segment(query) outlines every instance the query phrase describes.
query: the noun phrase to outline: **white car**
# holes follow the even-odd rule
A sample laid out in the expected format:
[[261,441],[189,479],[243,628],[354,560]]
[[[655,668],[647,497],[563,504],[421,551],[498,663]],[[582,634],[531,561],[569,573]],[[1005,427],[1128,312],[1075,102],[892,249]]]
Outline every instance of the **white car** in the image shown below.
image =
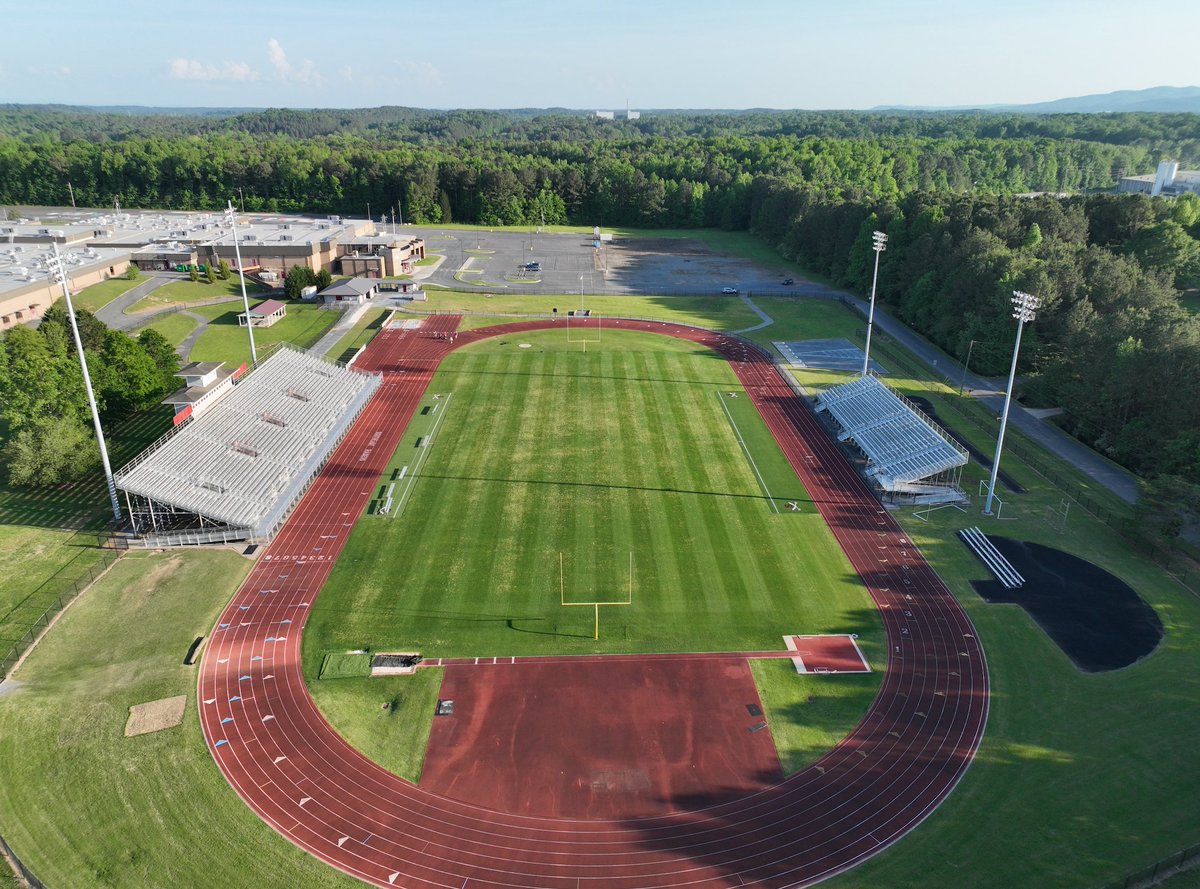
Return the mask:
[[722,294],[738,294],[739,290],[735,287],[727,286],[722,289]]

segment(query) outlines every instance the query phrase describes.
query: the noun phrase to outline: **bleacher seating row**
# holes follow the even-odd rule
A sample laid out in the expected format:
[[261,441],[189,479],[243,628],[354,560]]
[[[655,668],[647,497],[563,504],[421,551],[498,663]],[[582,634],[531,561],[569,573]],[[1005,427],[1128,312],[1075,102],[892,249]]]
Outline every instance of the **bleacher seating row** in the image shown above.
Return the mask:
[[934,425],[876,378],[868,375],[828,390],[819,396],[816,409],[828,411],[840,427],[839,440],[853,440],[870,460],[869,474],[887,491],[903,491],[917,483],[966,464],[968,456],[964,450],[939,432]]
[[1023,586],[1025,580],[978,527],[959,530],[958,534],[966,544],[984,563],[1003,586],[1009,590]]
[[[344,430],[379,384],[381,378],[335,365],[293,349],[280,349],[222,398],[220,402],[181,429],[157,450],[116,474],[117,486],[127,492],[235,527],[256,528],[323,444],[339,437],[333,433]],[[302,393],[307,401],[289,394]]]

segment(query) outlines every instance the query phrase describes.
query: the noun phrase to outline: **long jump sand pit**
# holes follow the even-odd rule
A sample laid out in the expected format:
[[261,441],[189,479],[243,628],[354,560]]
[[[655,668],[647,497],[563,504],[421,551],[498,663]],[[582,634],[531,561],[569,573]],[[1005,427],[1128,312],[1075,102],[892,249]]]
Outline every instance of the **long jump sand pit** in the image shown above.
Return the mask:
[[180,725],[183,719],[187,698],[185,694],[131,706],[124,732],[126,738],[159,731]]
[[762,715],[761,704],[746,657],[696,659],[680,658],[586,658],[446,667],[439,698],[454,701],[452,715],[435,717],[420,782],[421,788],[497,810],[534,816],[611,819],[657,815],[698,809],[757,791],[783,779],[774,743]]

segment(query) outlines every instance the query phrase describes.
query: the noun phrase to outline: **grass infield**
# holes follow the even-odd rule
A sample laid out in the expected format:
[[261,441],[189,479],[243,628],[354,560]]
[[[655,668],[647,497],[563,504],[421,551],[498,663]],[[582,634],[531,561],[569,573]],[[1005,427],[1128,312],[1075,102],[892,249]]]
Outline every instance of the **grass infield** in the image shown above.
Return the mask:
[[[520,335],[531,349],[500,336],[448,356],[432,385],[425,409],[443,408],[435,436],[415,426],[403,439],[379,487],[408,466],[403,482],[416,478],[404,507],[387,516],[367,515],[356,528],[306,627],[305,657],[311,677],[327,650],[419,650],[426,656],[482,656],[572,652],[779,649],[785,633],[845,632],[850,620],[868,648],[877,651],[883,635],[864,589],[815,510],[776,512],[736,438],[721,399],[741,390],[727,364],[704,348],[651,334],[610,331],[584,351],[560,330]],[[737,425],[778,497],[804,502],[808,499],[742,392]],[[592,642],[592,612],[559,604],[625,599],[633,553],[633,605],[601,614],[601,640]]]

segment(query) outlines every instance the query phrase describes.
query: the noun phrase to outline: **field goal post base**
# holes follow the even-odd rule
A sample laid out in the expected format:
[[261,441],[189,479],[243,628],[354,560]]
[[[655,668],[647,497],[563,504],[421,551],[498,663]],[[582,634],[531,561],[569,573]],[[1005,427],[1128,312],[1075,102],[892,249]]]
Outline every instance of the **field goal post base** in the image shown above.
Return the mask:
[[[580,318],[568,314],[566,318],[567,339],[568,343],[583,343],[585,351],[587,343],[602,343],[603,315],[590,315]],[[578,335],[580,329],[589,332],[595,330],[595,337],[582,337]],[[585,322],[594,320],[596,322],[594,326],[585,323],[581,325],[577,322],[581,320]],[[574,336],[572,330],[572,322],[576,322]]]
[[629,553],[629,577],[626,601],[601,601],[579,602],[565,602],[565,593],[564,553],[560,551],[560,606],[567,607],[585,606],[594,608],[594,642],[599,640],[599,607],[604,606],[627,606],[632,604],[633,576],[633,569],[632,552]]

